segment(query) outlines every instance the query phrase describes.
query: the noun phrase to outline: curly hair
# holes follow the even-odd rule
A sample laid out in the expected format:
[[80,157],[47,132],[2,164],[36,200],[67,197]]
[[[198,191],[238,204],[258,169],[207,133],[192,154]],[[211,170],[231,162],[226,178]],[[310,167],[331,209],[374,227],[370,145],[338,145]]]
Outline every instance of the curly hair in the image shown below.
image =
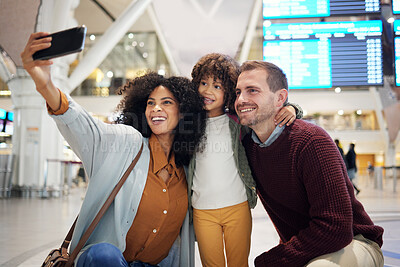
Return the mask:
[[181,116],[177,125],[174,131],[174,140],[172,146],[172,150],[175,154],[175,161],[178,166],[188,165],[191,158],[195,152],[201,149],[202,140],[204,136],[207,117],[203,102],[200,96],[189,79],[182,77],[171,77],[167,78],[154,72],[149,72],[144,75],[127,82],[124,86],[120,88],[118,93],[124,95],[124,97],[119,104],[117,109],[120,113],[115,123],[129,125],[135,128],[145,137],[150,137],[152,133],[145,116],[145,112],[149,95],[159,86],[163,86],[171,92],[179,103],[179,111]]
[[196,63],[192,70],[191,77],[192,75],[192,81],[198,90],[200,83],[202,79],[207,78],[220,79],[222,83],[224,90],[224,104],[231,114],[235,114],[234,101],[235,103],[236,96],[235,92],[237,80],[239,75],[239,65],[234,59],[227,55],[216,53],[212,53],[204,56]]

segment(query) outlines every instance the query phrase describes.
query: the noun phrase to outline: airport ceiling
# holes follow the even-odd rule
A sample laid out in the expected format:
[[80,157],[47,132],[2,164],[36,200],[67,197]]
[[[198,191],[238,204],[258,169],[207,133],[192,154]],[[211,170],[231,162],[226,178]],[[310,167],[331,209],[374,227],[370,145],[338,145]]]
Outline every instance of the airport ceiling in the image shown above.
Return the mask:
[[[75,17],[80,25],[85,24],[88,28],[88,33],[103,33],[112,23],[114,19],[118,18],[118,17],[133,0],[80,0],[79,6],[75,10]],[[147,13],[148,12],[144,12],[131,28],[132,32],[151,32],[155,31],[152,23]]]
[[[248,21],[253,9],[254,0],[238,0],[234,1],[228,0],[177,0],[168,2],[168,0],[154,0],[154,14],[158,18],[159,25],[153,25],[153,21],[147,11],[143,12],[130,28],[129,32],[156,32],[156,28],[163,32],[169,55],[173,62],[172,72],[186,75],[190,75],[190,69],[200,56],[212,51],[235,56],[245,35]],[[75,10],[74,16],[79,25],[86,24],[88,34],[100,34],[105,32],[112,24],[114,20],[118,19],[131,4],[133,0],[80,0],[79,4]],[[258,19],[258,29],[262,29],[262,19]],[[256,36],[262,35],[262,31],[256,31]],[[255,2],[261,4],[261,0]],[[186,34],[190,32],[190,38]],[[183,20],[187,22],[182,24]]]
[[[218,0],[177,0],[169,2],[169,0],[158,0],[156,8],[163,8],[163,17],[159,17],[161,25],[161,31],[166,32],[165,27],[169,23],[168,43],[173,53],[181,53],[177,55],[170,55],[174,58],[188,58],[197,60],[199,56],[211,51],[216,51],[232,55],[236,54],[244,33],[250,10],[245,11],[249,4],[248,0],[244,1]],[[19,55],[23,48],[29,35],[33,31],[32,27],[36,18],[36,13],[30,10],[37,10],[37,6],[40,1],[32,1],[28,4],[23,0],[0,0],[2,8],[0,19],[0,25],[8,25],[0,33],[0,44],[18,67],[22,65]],[[102,34],[111,26],[114,20],[120,17],[123,13],[136,0],[72,0],[72,6],[76,6],[73,16],[76,20],[77,25],[86,25],[89,34]],[[132,32],[155,32],[156,29],[147,11],[144,11],[128,30]],[[190,47],[191,51],[186,51],[189,46],[182,41],[186,33],[181,29],[186,29],[186,32],[190,32]],[[172,42],[181,42],[183,47],[178,47]],[[183,12],[186,2],[190,8]],[[187,25],[182,25],[182,21],[188,21]],[[199,55],[194,55],[193,50],[198,51]],[[183,52],[191,53],[182,57]],[[26,16],[21,17],[20,13],[26,13]],[[211,38],[215,43],[206,41]],[[232,41],[232,37],[240,40]],[[185,63],[192,66],[193,62]],[[192,27],[197,21],[196,28]],[[43,19],[48,19],[52,16],[48,16]],[[258,23],[262,25],[261,18]],[[256,35],[261,35],[259,30]],[[204,45],[201,41],[208,42]],[[154,11],[155,15],[160,14]],[[244,28],[241,33],[240,28]],[[205,38],[206,34],[210,37]]]
[[[79,6],[75,10],[75,17],[79,24],[85,24],[88,28],[88,33],[101,33],[105,31],[112,23],[114,19],[118,18],[118,17],[133,0],[80,0]],[[144,12],[131,28],[131,32],[154,32],[155,29],[147,13],[148,12]],[[262,27],[262,20],[260,19],[257,27],[260,28]]]

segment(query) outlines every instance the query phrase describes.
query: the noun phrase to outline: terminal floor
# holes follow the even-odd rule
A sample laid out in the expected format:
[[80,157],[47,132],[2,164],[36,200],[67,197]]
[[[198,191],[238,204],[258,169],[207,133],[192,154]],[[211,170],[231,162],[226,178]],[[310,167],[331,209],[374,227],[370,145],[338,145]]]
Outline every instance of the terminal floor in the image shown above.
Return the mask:
[[[60,198],[44,199],[33,198],[29,199],[25,198],[0,199],[0,267],[12,267],[17,266],[21,267],[40,266],[44,258],[51,249],[59,246],[78,212],[84,193],[84,188],[74,188],[69,195]],[[361,201],[374,222],[385,229],[383,251],[385,258],[385,266],[400,266],[400,187],[397,183],[396,193],[393,191],[393,179],[383,179],[383,190],[375,189],[373,183],[365,177],[360,177],[358,183],[361,193],[356,197]],[[259,204],[252,212],[253,216],[253,228],[251,254],[249,260],[249,266],[253,266],[253,261],[256,256],[278,244],[278,237],[263,207]],[[201,266],[199,257],[196,250],[196,266]]]

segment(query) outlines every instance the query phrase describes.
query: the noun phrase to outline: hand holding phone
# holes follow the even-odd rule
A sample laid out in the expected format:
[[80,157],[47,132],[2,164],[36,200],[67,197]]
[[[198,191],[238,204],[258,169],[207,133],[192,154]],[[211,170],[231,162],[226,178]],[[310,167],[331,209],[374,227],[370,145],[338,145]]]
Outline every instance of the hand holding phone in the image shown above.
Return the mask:
[[48,37],[52,37],[51,43],[51,47],[35,52],[32,56],[34,60],[45,60],[70,54],[82,51],[84,47],[85,39],[87,29],[85,25],[73,28],[50,34],[49,36],[41,37],[42,38]]

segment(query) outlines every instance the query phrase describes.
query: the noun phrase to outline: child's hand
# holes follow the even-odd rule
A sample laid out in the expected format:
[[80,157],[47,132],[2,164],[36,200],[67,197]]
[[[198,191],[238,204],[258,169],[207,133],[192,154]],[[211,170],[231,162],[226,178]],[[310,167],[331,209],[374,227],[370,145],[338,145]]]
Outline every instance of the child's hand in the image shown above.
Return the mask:
[[286,126],[288,126],[292,124],[295,121],[296,117],[296,112],[295,108],[289,105],[290,106],[286,106],[282,107],[275,117],[274,122],[275,120],[275,125],[279,125],[281,127],[286,124]]

